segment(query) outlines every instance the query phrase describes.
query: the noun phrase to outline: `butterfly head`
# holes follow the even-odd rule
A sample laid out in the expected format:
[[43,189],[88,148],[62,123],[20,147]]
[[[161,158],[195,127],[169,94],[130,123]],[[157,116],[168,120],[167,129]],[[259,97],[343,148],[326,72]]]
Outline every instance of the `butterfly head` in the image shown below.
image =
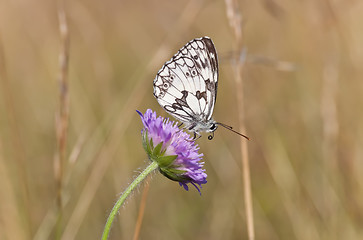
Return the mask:
[[208,136],[208,140],[212,140],[214,137],[214,132],[218,127],[217,121],[216,123],[214,120],[211,120],[209,123],[209,129],[206,131],[209,132],[213,133]]
[[195,136],[197,135],[201,136],[200,133],[200,132],[204,132],[213,133],[208,136],[209,141],[210,140],[212,140],[214,136],[214,131],[217,130],[218,126],[218,123],[212,119],[210,119],[204,122],[202,121],[197,121],[193,123],[191,127],[188,129],[191,131],[193,131]]
[[218,124],[213,120],[209,122],[208,123],[208,129],[206,129],[206,132],[213,132],[218,128]]

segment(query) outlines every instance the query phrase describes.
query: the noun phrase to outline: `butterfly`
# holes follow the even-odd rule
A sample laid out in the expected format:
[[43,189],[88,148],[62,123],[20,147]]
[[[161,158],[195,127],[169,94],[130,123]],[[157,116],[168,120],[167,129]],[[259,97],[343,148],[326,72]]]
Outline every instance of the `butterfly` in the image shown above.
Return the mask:
[[208,36],[191,40],[184,46],[168,61],[163,66],[158,72],[153,82],[154,95],[160,105],[172,116],[183,123],[188,130],[194,133],[194,139],[201,136],[200,132],[208,132],[213,134],[207,136],[209,140],[213,139],[214,133],[218,126],[222,126],[248,139],[248,137],[235,131],[228,125],[215,121],[212,117],[213,112],[216,101],[218,82],[218,58],[216,50],[212,41]]

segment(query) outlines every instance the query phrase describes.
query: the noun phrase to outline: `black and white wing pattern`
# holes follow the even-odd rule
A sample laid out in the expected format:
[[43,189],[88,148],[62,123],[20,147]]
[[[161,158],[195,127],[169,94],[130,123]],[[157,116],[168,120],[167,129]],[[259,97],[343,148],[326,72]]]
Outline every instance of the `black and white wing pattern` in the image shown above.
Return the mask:
[[199,135],[199,131],[213,132],[217,129],[217,123],[211,118],[216,100],[218,77],[218,64],[217,53],[212,40],[208,37],[202,37],[190,41],[183,47],[159,70],[153,83],[154,91],[154,95],[161,106],[171,115],[185,124],[188,129]]

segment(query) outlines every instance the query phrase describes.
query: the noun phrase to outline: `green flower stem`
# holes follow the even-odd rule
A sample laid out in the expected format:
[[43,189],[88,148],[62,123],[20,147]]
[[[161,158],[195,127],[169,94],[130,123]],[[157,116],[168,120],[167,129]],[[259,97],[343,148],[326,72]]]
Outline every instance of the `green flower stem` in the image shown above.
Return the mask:
[[107,240],[113,221],[118,211],[128,196],[135,188],[137,186],[145,179],[145,177],[156,169],[157,169],[158,165],[156,162],[152,161],[150,165],[134,180],[122,194],[115,204],[107,220],[102,237],[102,240]]

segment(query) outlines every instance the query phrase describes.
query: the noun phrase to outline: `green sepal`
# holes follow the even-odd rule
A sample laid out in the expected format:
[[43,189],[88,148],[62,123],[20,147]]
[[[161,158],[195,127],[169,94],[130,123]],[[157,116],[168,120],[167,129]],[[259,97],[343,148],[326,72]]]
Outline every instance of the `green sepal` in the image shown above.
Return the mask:
[[148,145],[148,133],[145,129],[142,135],[142,143],[143,147],[147,154],[148,154],[151,152],[149,151],[150,149]]
[[163,148],[164,142],[161,142],[154,147],[153,138],[149,139],[147,130],[145,130],[142,135],[143,148],[144,148],[150,160],[157,163],[160,171],[162,174],[171,180],[175,181],[184,182],[190,181],[190,177],[186,176],[185,173],[187,171],[176,169],[181,166],[173,164],[176,159],[177,159],[178,155],[169,155],[165,156],[166,148]]
[[[160,168],[164,168],[170,166],[173,162],[178,156],[179,155],[170,155],[166,156],[162,156],[158,157],[157,161]],[[165,151],[164,152],[165,154]]]
[[153,139],[151,138],[149,143],[150,145],[150,149],[154,149]]
[[159,158],[160,155],[161,157],[161,151],[163,143],[164,142],[161,142],[154,148],[152,153],[153,157],[158,158]]
[[159,170],[161,174],[162,174],[169,179],[175,181],[181,182],[185,182],[190,180],[190,177],[189,177],[183,174],[187,171],[181,170],[180,170],[173,168],[160,168]]
[[148,135],[148,133],[146,130],[146,136],[147,150],[148,154],[151,154],[152,150],[151,149],[150,143]]
[[167,149],[166,148],[161,151],[160,156],[164,156],[165,153]]

